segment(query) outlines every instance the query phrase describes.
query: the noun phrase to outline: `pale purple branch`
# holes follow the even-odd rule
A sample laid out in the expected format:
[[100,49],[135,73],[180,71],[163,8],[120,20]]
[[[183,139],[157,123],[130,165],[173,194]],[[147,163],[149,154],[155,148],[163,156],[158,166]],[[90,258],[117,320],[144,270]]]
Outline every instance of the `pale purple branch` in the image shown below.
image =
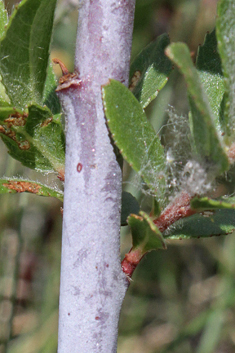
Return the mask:
[[128,80],[134,14],[135,0],[85,0],[79,12],[75,65],[75,70],[79,71],[81,82],[61,90],[59,94],[67,120],[65,182],[63,225],[62,254],[60,298],[59,321],[59,336],[58,353],[116,353],[118,324],[121,306],[128,286],[128,282],[121,268],[120,259],[120,241],[119,237],[120,227],[121,189],[122,180],[121,171],[116,159],[110,140],[105,120],[101,97],[101,85],[105,84],[111,77],[127,84]]

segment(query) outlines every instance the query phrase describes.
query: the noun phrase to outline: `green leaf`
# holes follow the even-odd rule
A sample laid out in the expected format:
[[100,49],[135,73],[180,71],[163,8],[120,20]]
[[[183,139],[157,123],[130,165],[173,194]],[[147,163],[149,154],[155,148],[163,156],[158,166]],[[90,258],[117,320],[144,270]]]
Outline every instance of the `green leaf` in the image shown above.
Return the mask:
[[[8,24],[8,15],[4,5],[4,1],[0,0],[0,40],[1,40],[5,33],[7,24]],[[1,107],[9,106],[10,105],[10,101],[8,96],[6,94],[5,88],[3,84],[1,82],[1,76],[0,79],[0,116],[1,114]]]
[[2,38],[5,33],[7,24],[8,22],[8,16],[7,12],[5,8],[4,2],[1,0],[0,1],[0,39]]
[[154,197],[153,200],[153,205],[151,213],[151,216],[154,216],[156,218],[160,216],[161,212],[161,208],[159,203],[158,200],[157,201]]
[[144,111],[140,104],[131,92],[123,85],[119,82],[111,79],[108,84],[102,88],[104,108],[107,120],[113,138],[123,156],[136,172],[137,171],[154,194],[158,193],[159,197],[164,190],[165,176],[165,160],[164,151],[159,138],[156,134],[153,128],[147,119]]
[[216,173],[221,173],[227,170],[229,166],[228,159],[221,141],[217,133],[212,112],[206,95],[202,87],[198,73],[191,59],[188,47],[183,43],[173,43],[165,50],[170,59],[177,65],[184,76],[187,86],[191,111],[191,129],[197,154],[199,155],[203,163],[210,166],[211,170],[216,169]]
[[128,216],[132,213],[137,214],[135,213],[139,213],[139,208],[140,210],[139,204],[135,197],[130,193],[125,191],[123,191],[122,194],[122,201],[121,220],[121,224],[122,226],[127,225],[127,220]]
[[235,60],[234,56],[235,48],[235,4],[233,0],[221,0],[218,4],[218,14],[216,24],[216,31],[218,43],[218,47],[220,55],[222,61],[223,71],[225,79],[224,81],[226,96],[225,122],[227,129],[226,134],[234,136],[235,120]]
[[47,106],[52,112],[53,114],[57,114],[61,112],[61,110],[60,103],[55,91],[57,84],[56,78],[51,63],[49,63],[48,67],[47,76],[44,89],[43,100],[43,104]]
[[0,124],[5,124],[5,120],[8,118],[11,118],[11,116],[19,116],[23,114],[19,111],[10,106],[6,105],[7,106],[0,106]]
[[56,0],[23,0],[15,9],[10,19],[6,33],[0,44],[0,71],[5,88],[13,106],[20,109],[24,110],[26,106],[33,102],[41,104],[43,99],[44,84],[46,79],[49,54],[49,49],[51,38]]
[[232,233],[235,229],[235,210],[231,209],[221,209],[214,211],[213,215],[209,216],[201,214],[196,214],[194,215],[175,222],[173,226],[169,227],[167,231],[163,234],[164,238],[173,239],[183,239],[198,238],[202,237],[205,238],[213,236],[226,235]]
[[65,154],[64,150],[65,146],[65,140],[64,135],[60,121],[57,115],[53,117],[51,111],[46,107],[43,108],[37,105],[31,105],[28,110],[28,114],[19,115],[11,118],[4,121],[5,125],[1,127],[0,132],[2,139],[7,146],[12,157],[18,160],[24,165],[30,168],[38,170],[42,172],[50,172],[57,171],[63,178],[64,168],[64,164]]
[[63,195],[62,191],[57,190],[37,182],[29,180],[17,179],[12,179],[9,178],[5,179],[0,179],[0,194],[13,193],[13,194],[17,193],[26,192],[34,194],[41,196],[44,196],[49,197],[47,196],[55,197],[62,201],[63,201]]
[[214,200],[207,197],[204,197],[200,198],[196,197],[192,199],[190,204],[193,209],[201,210],[202,211],[206,210],[225,209],[235,209],[235,199],[234,197],[228,198],[222,198],[218,200]]
[[218,52],[216,34],[214,29],[211,33],[206,34],[205,40],[203,45],[199,47],[197,57],[196,66],[199,72],[200,80],[208,98],[209,103],[213,114],[214,120],[215,125],[217,130],[220,135],[224,132],[223,121],[221,121],[222,102],[224,94],[224,80],[222,70],[221,60]]
[[132,64],[130,70],[130,75],[131,81],[130,88],[143,107],[144,108],[157,96],[160,90],[164,87],[168,80],[168,76],[172,70],[172,65],[170,61],[166,56],[164,52],[165,48],[170,42],[168,34],[161,34],[157,39],[157,40],[151,43],[144,49],[140,53],[135,59]]
[[[3,84],[0,81],[0,119],[3,118],[5,118],[13,112],[15,112],[14,111],[13,107],[11,107],[9,98],[6,94],[5,88]],[[8,115],[6,115],[7,113],[8,111]]]
[[153,222],[147,214],[140,210],[139,216],[133,214],[128,217],[128,223],[131,228],[131,230],[133,241],[133,250],[140,250],[141,254],[143,255],[147,252],[154,250],[161,249],[166,249],[166,244],[163,237],[161,233]]
[[227,314],[226,310],[227,308],[226,304],[225,307],[220,307],[218,303],[217,306],[215,305],[212,312],[208,315],[207,321],[202,332],[199,344],[198,343],[197,353],[212,353],[216,351],[219,345],[224,327],[226,321]]

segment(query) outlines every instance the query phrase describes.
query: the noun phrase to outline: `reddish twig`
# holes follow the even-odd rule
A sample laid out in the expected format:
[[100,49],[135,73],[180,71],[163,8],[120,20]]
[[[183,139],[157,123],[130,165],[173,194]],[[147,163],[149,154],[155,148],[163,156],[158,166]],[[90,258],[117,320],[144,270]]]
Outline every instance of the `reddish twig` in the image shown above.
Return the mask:
[[196,213],[196,211],[190,208],[190,202],[193,196],[189,195],[186,191],[182,191],[179,195],[175,197],[175,199],[171,202],[157,219],[153,221],[158,228],[161,232],[165,231],[167,228],[178,220],[192,215]]
[[138,248],[137,250],[131,250],[125,256],[121,264],[123,272],[127,275],[128,279],[130,279],[131,278],[134,271],[141,259],[142,259],[143,255]]
[[[196,213],[196,210],[193,210],[190,206],[190,202],[193,196],[189,194],[185,191],[182,191],[179,195],[175,197],[173,201],[169,204],[158,218],[153,221],[158,228],[161,232],[165,231],[167,228],[178,220],[183,218],[188,217]],[[122,262],[122,267],[123,271],[127,276],[130,280],[135,269],[140,261],[144,255],[137,249],[133,250],[131,249],[125,256]]]

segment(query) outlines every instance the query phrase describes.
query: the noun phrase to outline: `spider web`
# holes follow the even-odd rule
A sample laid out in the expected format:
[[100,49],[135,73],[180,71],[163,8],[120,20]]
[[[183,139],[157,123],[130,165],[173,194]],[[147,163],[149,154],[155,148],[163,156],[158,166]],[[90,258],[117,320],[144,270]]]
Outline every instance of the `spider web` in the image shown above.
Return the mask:
[[[151,172],[151,165],[150,168],[150,173],[154,173],[155,177],[155,181],[151,189],[158,190],[156,197],[162,206],[166,205],[169,201],[173,199],[177,193],[183,190],[187,191],[190,195],[201,194],[211,190],[213,178],[208,173],[208,166],[202,164],[194,154],[192,148],[190,128],[188,117],[177,113],[173,107],[170,106],[166,112],[168,117],[167,122],[158,132],[156,136],[160,137],[165,150],[166,166],[165,172],[164,173],[160,167],[158,171],[154,167]],[[131,173],[131,178],[124,180],[124,186],[135,191],[134,193],[138,194],[139,198],[145,203],[147,198],[153,195],[152,191],[148,188],[141,177],[142,171],[146,166],[146,160],[145,163],[138,173],[134,172]],[[162,188],[160,186],[160,182],[163,176],[166,182],[166,187]]]

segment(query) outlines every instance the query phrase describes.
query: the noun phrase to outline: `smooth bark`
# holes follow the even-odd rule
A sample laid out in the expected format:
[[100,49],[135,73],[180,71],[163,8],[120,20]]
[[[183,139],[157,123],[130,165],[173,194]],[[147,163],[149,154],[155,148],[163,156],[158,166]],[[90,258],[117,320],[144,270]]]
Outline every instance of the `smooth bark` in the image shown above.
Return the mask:
[[119,237],[120,227],[121,189],[122,180],[121,171],[112,146],[105,120],[101,97],[101,85],[106,84],[109,78],[114,78],[128,85],[129,68],[134,14],[135,0],[85,0],[79,12],[75,65],[75,72],[79,72],[79,77],[71,78],[68,84],[58,92],[60,97],[67,121],[66,126],[66,158],[63,226],[61,276],[59,319],[59,334],[58,353],[115,353],[117,348],[117,339],[118,323],[121,306],[128,286],[128,281],[121,268],[120,259],[120,241]]

